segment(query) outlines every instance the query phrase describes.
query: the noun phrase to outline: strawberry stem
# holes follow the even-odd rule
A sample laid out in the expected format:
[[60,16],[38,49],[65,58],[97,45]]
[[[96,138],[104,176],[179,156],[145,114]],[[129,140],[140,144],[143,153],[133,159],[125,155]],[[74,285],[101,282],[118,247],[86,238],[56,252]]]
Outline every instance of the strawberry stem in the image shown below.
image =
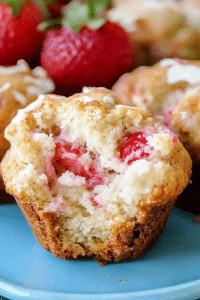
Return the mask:
[[94,4],[94,0],[86,0],[87,2],[87,3],[89,10],[88,15],[89,19],[91,19],[95,18],[95,13]]

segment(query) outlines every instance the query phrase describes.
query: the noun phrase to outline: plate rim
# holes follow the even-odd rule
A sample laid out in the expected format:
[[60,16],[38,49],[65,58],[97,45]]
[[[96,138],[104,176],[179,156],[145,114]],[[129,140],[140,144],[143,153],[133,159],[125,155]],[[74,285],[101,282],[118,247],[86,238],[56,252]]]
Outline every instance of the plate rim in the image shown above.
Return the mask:
[[48,291],[37,289],[28,288],[21,285],[15,284],[0,278],[0,292],[6,292],[5,297],[13,296],[23,296],[23,299],[38,299],[38,296],[40,296],[40,299],[53,299],[66,299],[66,295],[68,300],[81,299],[83,300],[88,299],[94,300],[119,299],[133,299],[137,300],[142,299],[151,299],[150,296],[158,296],[156,297],[162,296],[163,299],[170,299],[168,298],[163,298],[164,297],[169,297],[169,295],[177,298],[172,299],[183,299],[179,297],[194,296],[198,293],[200,296],[200,279],[172,286],[164,287],[165,288],[152,289],[144,291],[129,292],[121,293],[68,293]]

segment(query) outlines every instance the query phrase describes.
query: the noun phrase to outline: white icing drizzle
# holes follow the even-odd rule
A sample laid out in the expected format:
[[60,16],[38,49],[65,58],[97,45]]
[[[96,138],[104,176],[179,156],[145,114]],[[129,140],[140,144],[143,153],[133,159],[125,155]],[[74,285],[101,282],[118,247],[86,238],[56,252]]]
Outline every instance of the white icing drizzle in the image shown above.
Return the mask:
[[90,87],[86,87],[86,86],[82,88],[82,92],[85,93],[86,93],[90,92],[91,88]]
[[123,105],[119,104],[121,105],[116,105],[115,108],[119,108],[124,107],[131,109],[137,109],[135,107]]
[[0,93],[4,92],[5,91],[11,87],[11,83],[7,82],[0,88]]
[[29,66],[26,62],[26,61],[21,59],[19,60],[18,60],[17,64],[13,66],[6,67],[2,66],[0,66],[0,74],[14,74],[20,72],[26,72],[30,70]]
[[15,90],[14,91],[13,89],[12,94],[18,102],[22,105],[26,105],[27,101],[25,96],[21,93]]
[[[36,91],[36,94],[40,94],[46,93],[53,92],[55,88],[55,86],[52,80],[48,78],[35,78],[27,75],[27,76],[24,77],[24,82],[29,82],[34,84],[38,87],[39,91],[40,92]],[[33,93],[33,89],[28,89],[27,92],[30,91]]]
[[173,84],[178,82],[181,81],[185,81],[191,84],[196,84],[200,82],[200,68],[195,66],[189,65],[178,65],[178,64],[173,66],[168,70],[167,77],[167,81],[169,84]]
[[40,78],[44,78],[47,77],[47,73],[42,67],[38,66],[36,67],[32,70],[32,71],[34,75],[40,77]]
[[40,89],[38,87],[30,85],[30,87],[29,85],[26,89],[27,94],[29,94],[40,95],[41,93]]
[[86,103],[91,102],[91,101],[95,101],[95,99],[88,96],[83,96],[83,98],[82,98],[85,104]]
[[25,119],[27,114],[27,112],[34,110],[34,109],[42,103],[45,97],[45,95],[40,95],[37,100],[33,102],[25,108],[23,109],[18,110],[18,112],[16,116],[15,116],[11,122],[11,123],[18,124],[20,121]]
[[54,99],[62,101],[66,100],[67,98],[64,96],[54,94],[50,95],[52,94],[48,95],[48,97]]
[[168,58],[164,58],[166,59],[161,60],[159,63],[161,67],[163,67],[177,65],[177,61],[173,60],[175,59]]

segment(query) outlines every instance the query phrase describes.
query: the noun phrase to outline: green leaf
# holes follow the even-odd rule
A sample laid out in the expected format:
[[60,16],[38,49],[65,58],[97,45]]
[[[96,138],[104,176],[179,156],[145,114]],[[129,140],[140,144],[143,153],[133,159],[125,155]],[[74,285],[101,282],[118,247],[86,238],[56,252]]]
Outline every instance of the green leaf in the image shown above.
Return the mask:
[[11,6],[12,7],[12,11],[14,16],[18,16],[20,13],[22,6],[24,5],[27,0],[2,0],[2,2],[6,4]]
[[106,22],[106,19],[104,18],[97,18],[95,19],[89,20],[87,24],[87,28],[88,27],[93,30],[96,30],[103,26]]
[[[12,7],[12,11],[14,16],[18,16],[20,13],[22,6],[29,0],[2,0],[0,1],[6,4],[6,5],[10,5]],[[43,16],[47,18],[51,16],[50,15],[47,8],[47,5],[51,3],[57,2],[57,0],[30,0],[34,3],[35,3],[43,14]]]
[[96,15],[101,15],[104,11],[106,9],[111,7],[112,5],[112,1],[110,0],[99,0],[95,2],[95,11]]
[[72,2],[65,6],[63,10],[63,14],[64,16],[63,21],[63,25],[66,26],[70,27],[74,32],[78,32],[89,20],[89,12],[88,7],[86,4],[82,4],[78,1],[72,1]]
[[48,20],[41,23],[37,26],[38,31],[44,32],[45,31],[53,29],[62,27],[63,23],[61,19],[50,19],[52,20]]
[[[62,10],[63,19],[49,20],[47,22],[43,22],[38,28],[41,32],[50,29],[56,29],[62,26],[66,27],[70,27],[74,32],[79,32],[82,27],[85,26],[94,30],[98,29],[105,24],[106,20],[102,14],[105,8],[110,4],[110,0],[86,0],[87,4],[83,4],[80,0],[75,0],[62,7],[64,8]],[[50,0],[43,0],[48,1]],[[40,1],[36,0],[34,1]]]
[[58,2],[57,0],[40,0],[40,2],[42,2],[47,5],[50,4]]
[[56,1],[52,0],[32,0],[38,7],[42,13],[44,18],[45,19],[49,19],[50,17],[51,16],[49,11],[48,10],[47,5]]
[[88,18],[91,19],[95,18],[95,10],[94,5],[95,7],[94,3],[94,0],[86,0],[87,2],[87,4],[89,9],[88,14]]

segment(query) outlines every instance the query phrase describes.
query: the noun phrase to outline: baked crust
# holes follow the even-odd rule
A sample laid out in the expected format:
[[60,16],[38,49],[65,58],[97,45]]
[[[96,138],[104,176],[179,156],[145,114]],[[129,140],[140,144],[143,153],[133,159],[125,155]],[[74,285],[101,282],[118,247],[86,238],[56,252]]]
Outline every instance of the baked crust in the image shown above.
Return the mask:
[[[141,220],[137,220],[137,218],[128,222],[117,224],[111,228],[112,235],[112,239],[103,243],[97,243],[93,245],[93,249],[92,251],[81,245],[69,245],[66,249],[59,239],[59,234],[55,229],[57,219],[57,215],[54,213],[43,213],[37,209],[33,203],[25,203],[18,198],[15,198],[24,215],[32,229],[36,238],[42,247],[53,254],[55,256],[67,260],[74,260],[82,258],[94,258],[102,266],[109,263],[128,261],[133,260],[144,254],[156,244],[165,226],[167,220],[175,203],[176,199],[174,199],[163,205],[149,206],[147,216]],[[147,210],[145,206],[143,210]]]

